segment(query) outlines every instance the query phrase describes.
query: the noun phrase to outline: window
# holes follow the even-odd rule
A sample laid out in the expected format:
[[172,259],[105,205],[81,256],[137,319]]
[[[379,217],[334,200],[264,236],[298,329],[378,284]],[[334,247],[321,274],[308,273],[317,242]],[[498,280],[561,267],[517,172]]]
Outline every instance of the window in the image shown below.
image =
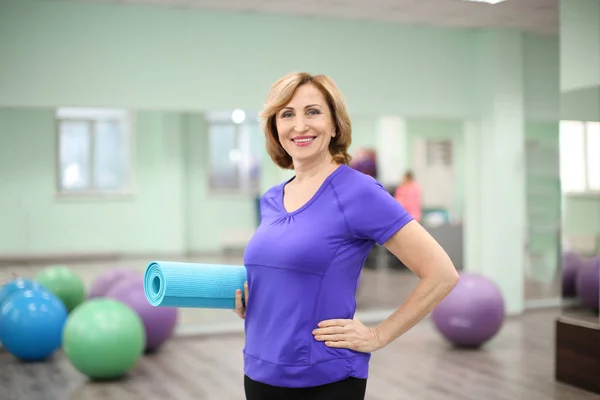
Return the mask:
[[209,188],[214,191],[227,191],[251,193],[258,193],[260,189],[260,164],[264,146],[262,135],[258,120],[257,115],[243,110],[235,110],[231,111],[214,111],[205,113],[208,124],[209,146]]
[[93,109],[83,108],[60,108],[56,114],[58,133],[58,191],[63,194],[103,194],[124,193],[130,191],[131,179],[131,153],[130,132],[131,126],[129,114],[122,110]]
[[560,128],[560,170],[562,190],[566,193],[596,193],[600,194],[600,122],[565,121],[561,121]]

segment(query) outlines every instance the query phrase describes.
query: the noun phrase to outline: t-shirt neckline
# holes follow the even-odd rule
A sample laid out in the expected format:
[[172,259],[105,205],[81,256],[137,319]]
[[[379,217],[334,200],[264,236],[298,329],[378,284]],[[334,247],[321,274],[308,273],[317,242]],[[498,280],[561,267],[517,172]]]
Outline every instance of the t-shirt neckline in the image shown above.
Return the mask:
[[322,183],[318,189],[315,193],[306,203],[296,210],[289,212],[286,209],[284,203],[284,189],[286,185],[296,178],[295,175],[280,185],[279,198],[279,202],[282,213],[286,216],[292,216],[304,210],[317,200],[318,198],[327,187],[334,176],[341,172],[342,168],[348,167],[346,164],[341,164],[331,173],[327,177]]

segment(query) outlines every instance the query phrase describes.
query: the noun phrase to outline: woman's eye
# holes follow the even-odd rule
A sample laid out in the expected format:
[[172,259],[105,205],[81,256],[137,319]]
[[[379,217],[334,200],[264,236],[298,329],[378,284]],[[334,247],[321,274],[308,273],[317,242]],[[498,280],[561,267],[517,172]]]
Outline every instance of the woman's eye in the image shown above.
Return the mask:
[[287,118],[291,116],[292,115],[291,112],[285,112],[281,114],[282,119],[283,118]]
[[316,115],[320,114],[320,111],[316,109],[310,109],[308,112],[309,115]]

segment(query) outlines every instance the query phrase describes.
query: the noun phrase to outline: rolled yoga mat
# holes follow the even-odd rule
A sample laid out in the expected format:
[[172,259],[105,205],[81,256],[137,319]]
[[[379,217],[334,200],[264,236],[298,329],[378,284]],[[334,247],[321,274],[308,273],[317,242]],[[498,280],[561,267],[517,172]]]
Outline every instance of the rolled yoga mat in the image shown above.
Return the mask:
[[153,261],[147,266],[144,278],[144,287],[147,300],[154,306],[169,307],[192,308],[235,309],[235,293],[237,289],[243,290],[244,284],[247,278],[245,266],[194,263],[159,261]]

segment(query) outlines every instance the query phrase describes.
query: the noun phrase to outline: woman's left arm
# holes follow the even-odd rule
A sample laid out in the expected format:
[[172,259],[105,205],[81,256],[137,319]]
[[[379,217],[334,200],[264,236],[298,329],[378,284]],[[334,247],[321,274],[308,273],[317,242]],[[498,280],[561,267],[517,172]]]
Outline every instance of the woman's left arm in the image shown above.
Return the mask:
[[458,283],[459,276],[449,256],[431,235],[417,221],[411,221],[391,237],[384,245],[389,251],[406,265],[419,279],[419,283],[399,308],[385,320],[373,329],[382,347],[390,343],[406,332],[426,317]]
[[326,346],[338,348],[347,348],[362,352],[372,352],[386,346],[413,327],[430,313],[457,284],[459,276],[448,255],[429,233],[415,220],[408,223],[385,242],[384,246],[407,266],[414,273],[419,277],[420,281],[404,303],[392,314],[376,327],[368,327],[356,319],[336,319],[321,321],[313,332],[316,340],[325,342]]

